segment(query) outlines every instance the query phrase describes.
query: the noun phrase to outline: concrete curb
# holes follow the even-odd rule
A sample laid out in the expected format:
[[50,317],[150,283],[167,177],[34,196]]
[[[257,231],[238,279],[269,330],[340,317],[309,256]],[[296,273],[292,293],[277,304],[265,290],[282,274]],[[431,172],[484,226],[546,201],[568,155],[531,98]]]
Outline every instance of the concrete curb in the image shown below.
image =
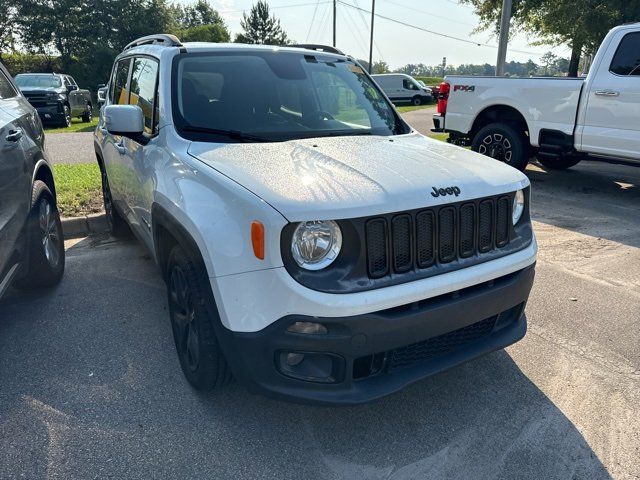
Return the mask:
[[83,237],[90,234],[101,233],[108,230],[108,224],[105,213],[101,214],[93,214],[80,217],[64,218],[61,219],[64,236],[65,240]]

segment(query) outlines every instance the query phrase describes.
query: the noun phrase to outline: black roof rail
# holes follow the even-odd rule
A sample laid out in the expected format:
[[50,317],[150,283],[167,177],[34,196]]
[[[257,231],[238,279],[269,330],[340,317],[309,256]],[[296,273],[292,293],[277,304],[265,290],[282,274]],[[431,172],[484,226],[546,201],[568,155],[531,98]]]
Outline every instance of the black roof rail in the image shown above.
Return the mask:
[[160,45],[170,47],[181,47],[183,46],[179,39],[175,35],[169,34],[155,34],[142,37],[135,40],[128,44],[124,49],[125,50],[144,45]]
[[287,47],[300,48],[311,50],[314,50],[324,52],[337,54],[342,55],[346,55],[342,51],[334,47],[325,45],[315,44],[295,44],[291,45],[283,45]]

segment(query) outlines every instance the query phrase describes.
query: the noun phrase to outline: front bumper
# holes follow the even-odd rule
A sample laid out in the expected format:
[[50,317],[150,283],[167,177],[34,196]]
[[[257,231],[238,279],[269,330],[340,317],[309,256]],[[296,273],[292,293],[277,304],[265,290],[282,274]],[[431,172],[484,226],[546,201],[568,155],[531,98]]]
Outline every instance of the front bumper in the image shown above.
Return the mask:
[[[315,317],[289,315],[256,332],[234,332],[225,328],[220,329],[220,342],[232,370],[238,381],[252,391],[283,399],[309,403],[350,405],[371,401],[399,390],[411,383],[489,352],[506,347],[522,338],[526,331],[525,307],[534,278],[534,264],[519,271],[453,292],[394,308],[348,317]],[[287,332],[287,326],[299,321],[320,323],[327,327],[328,335],[313,335]],[[286,356],[289,352],[306,355],[299,364],[292,367],[286,364]]]
[[441,114],[437,113],[439,114],[434,114],[432,118],[433,118],[434,128],[431,129],[432,132],[435,132],[440,133],[445,131],[444,124],[445,126],[445,117]]
[[60,104],[51,105],[41,106],[35,107],[38,114],[43,122],[60,121],[64,120],[64,112]]

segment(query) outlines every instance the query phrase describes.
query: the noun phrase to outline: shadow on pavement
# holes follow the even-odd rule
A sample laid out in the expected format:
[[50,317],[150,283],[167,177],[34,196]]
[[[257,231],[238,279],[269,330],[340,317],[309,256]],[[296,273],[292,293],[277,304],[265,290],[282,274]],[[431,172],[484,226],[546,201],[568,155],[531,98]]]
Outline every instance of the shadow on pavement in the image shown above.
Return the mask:
[[603,238],[631,246],[640,247],[640,217],[638,213],[640,206],[640,168],[636,166],[611,164],[606,162],[584,161],[565,171],[545,170],[540,164],[530,164],[526,172],[532,183],[532,218],[537,221],[599,238]]
[[525,376],[507,353],[500,351],[413,385],[403,391],[372,404],[345,408],[326,408],[288,404],[249,394],[236,383],[214,394],[199,395],[190,388],[181,373],[175,352],[167,313],[164,287],[147,253],[136,243],[96,242],[92,247],[87,239],[69,250],[67,274],[58,289],[37,296],[12,295],[0,307],[0,478],[161,478],[394,479],[483,478],[606,479],[610,476],[574,424]]

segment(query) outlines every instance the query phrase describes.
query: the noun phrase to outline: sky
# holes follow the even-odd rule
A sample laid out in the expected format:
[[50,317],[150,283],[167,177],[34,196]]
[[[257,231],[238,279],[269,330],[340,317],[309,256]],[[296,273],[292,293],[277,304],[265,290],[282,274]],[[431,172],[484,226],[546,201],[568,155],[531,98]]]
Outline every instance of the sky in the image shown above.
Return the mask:
[[[497,40],[490,32],[472,33],[479,21],[470,6],[458,4],[457,0],[376,0],[376,14],[440,34],[459,38],[465,41],[448,38],[377,17],[374,29],[374,61],[385,60],[393,69],[410,63],[441,64],[444,56],[448,64],[455,66],[466,63],[496,63],[497,49]],[[268,0],[269,5],[288,35],[298,43],[315,43],[332,45],[332,0]],[[346,53],[361,59],[368,59],[370,14],[371,6],[371,0],[338,0],[337,11],[337,47]],[[564,45],[555,47],[530,45],[536,39],[518,35],[510,40],[507,61],[524,61],[531,59],[537,63],[543,54],[550,50],[558,56],[570,57],[570,49]],[[255,0],[213,0],[212,4],[222,15],[233,35],[241,31],[240,22],[243,11],[249,11]],[[184,4],[192,3],[196,0],[181,0]]]

